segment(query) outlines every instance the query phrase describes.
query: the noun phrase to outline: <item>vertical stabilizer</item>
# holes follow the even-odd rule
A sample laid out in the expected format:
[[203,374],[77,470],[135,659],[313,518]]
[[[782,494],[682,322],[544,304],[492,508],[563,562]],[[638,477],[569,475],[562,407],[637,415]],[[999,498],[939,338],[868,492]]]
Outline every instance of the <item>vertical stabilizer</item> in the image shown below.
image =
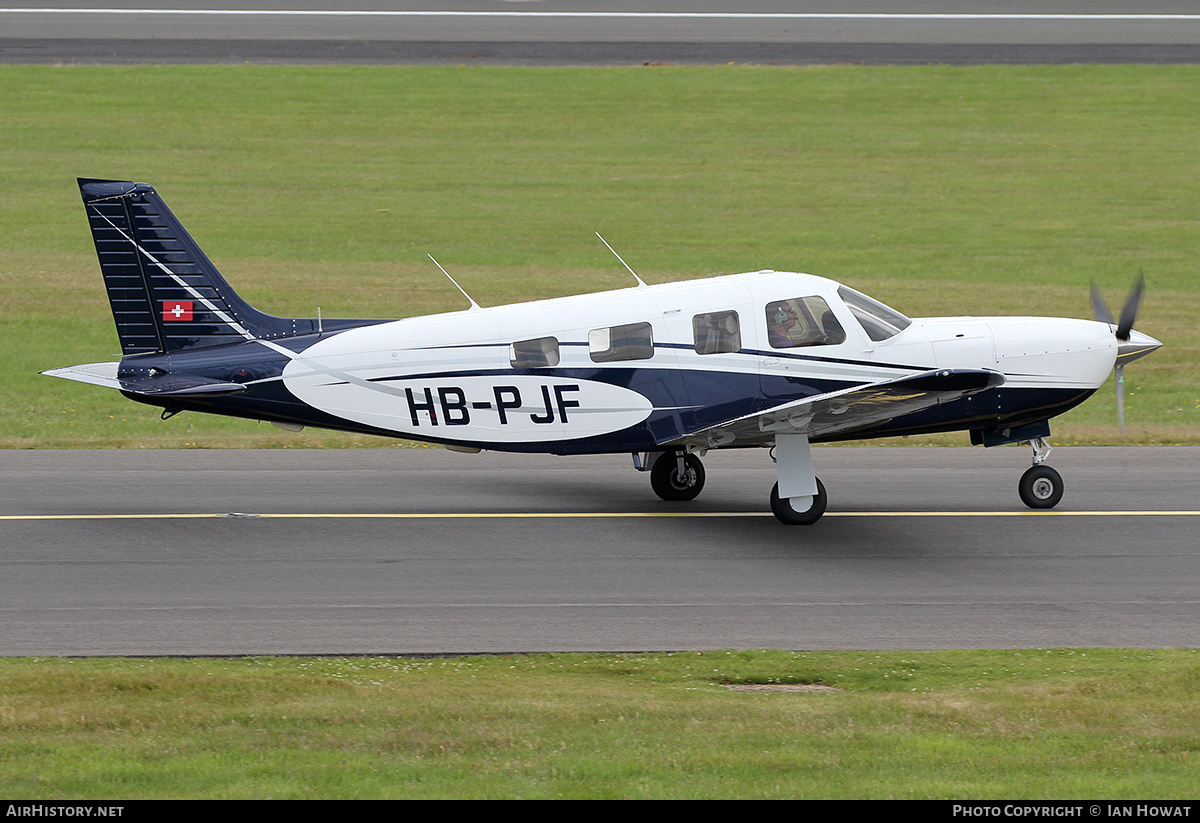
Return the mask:
[[[316,320],[279,318],[259,312],[239,297],[175,217],[152,186],[143,183],[80,178],[79,184],[123,353],[163,352],[249,340],[316,332]],[[353,321],[344,325],[361,325],[364,321]]]

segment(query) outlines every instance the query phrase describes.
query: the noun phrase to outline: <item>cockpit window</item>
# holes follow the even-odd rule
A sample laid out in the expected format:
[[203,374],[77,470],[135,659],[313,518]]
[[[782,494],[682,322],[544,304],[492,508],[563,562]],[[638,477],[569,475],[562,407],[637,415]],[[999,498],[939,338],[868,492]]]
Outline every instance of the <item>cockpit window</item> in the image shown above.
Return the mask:
[[845,286],[840,286],[838,292],[839,294],[872,341],[878,342],[889,339],[911,325],[911,320],[902,314],[872,298]]
[[841,325],[834,316],[823,298],[815,296],[770,302],[766,307],[766,317],[769,344],[774,348],[787,348],[823,345],[836,345],[845,341],[846,335]]

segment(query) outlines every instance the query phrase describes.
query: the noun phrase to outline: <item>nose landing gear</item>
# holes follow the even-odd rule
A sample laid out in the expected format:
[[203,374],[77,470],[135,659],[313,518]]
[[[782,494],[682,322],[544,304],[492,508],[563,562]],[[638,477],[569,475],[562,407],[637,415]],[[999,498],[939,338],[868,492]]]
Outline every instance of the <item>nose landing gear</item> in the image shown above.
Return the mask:
[[1043,464],[1052,449],[1044,438],[1038,437],[1028,441],[1034,452],[1034,465],[1023,474],[1019,484],[1019,493],[1022,501],[1026,506],[1036,509],[1049,509],[1055,507],[1062,499],[1064,488],[1062,477],[1056,470]]

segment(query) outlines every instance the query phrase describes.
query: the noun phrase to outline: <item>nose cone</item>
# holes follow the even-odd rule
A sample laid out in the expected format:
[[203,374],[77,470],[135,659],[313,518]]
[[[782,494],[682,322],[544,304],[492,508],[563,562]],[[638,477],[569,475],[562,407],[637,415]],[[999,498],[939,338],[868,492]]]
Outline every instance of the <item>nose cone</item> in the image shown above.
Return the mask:
[[1116,362],[1116,366],[1123,366],[1130,362],[1150,354],[1162,346],[1161,342],[1145,334],[1131,329],[1128,340],[1120,342]]

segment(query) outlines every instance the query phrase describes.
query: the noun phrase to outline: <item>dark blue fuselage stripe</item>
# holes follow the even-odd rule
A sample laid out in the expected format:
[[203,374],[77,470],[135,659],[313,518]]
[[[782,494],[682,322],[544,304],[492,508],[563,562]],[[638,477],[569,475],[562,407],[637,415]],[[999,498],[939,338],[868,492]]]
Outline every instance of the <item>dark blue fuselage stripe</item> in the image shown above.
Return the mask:
[[[900,364],[812,354],[803,354],[780,350],[764,350],[743,348],[733,352],[722,352],[721,354],[760,358],[771,358],[828,363],[843,365],[861,366],[898,371],[923,371],[936,368],[932,365]],[[510,343],[481,343],[479,344],[458,344],[407,349],[408,351],[435,352],[441,350],[450,351],[458,349],[507,348]],[[696,352],[694,344],[656,341],[653,345],[654,349],[675,350],[695,353],[699,357],[709,357],[714,355],[702,355]],[[567,341],[559,340],[557,344],[561,347],[589,347],[587,341]],[[806,349],[823,348],[819,346],[806,347]]]

